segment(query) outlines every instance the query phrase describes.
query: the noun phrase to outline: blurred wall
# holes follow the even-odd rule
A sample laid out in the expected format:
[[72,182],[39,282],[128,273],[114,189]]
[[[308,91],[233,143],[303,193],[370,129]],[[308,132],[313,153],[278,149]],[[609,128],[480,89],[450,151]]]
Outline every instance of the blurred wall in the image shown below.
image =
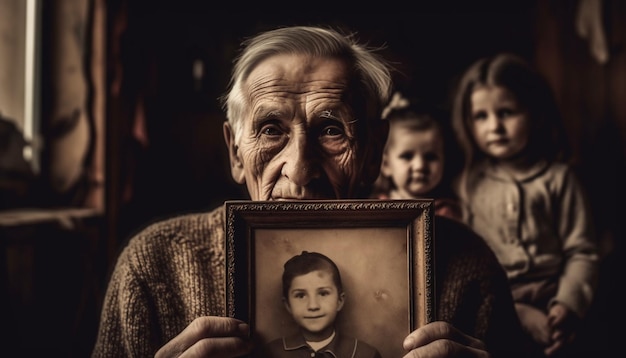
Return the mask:
[[26,1],[22,0],[0,0],[0,113],[4,116],[13,119],[17,124],[19,129],[22,130],[24,118],[24,94],[25,44],[26,28],[25,24],[26,8]]

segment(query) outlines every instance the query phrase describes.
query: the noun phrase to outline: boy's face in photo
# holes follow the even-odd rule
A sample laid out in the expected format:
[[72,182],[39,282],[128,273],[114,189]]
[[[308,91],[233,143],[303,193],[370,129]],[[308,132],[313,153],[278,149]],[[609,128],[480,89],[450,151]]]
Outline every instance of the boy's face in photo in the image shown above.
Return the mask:
[[324,270],[317,270],[306,274],[294,277],[289,290],[287,300],[285,303],[286,308],[303,331],[306,340],[317,341],[322,340],[330,336],[334,328],[334,322],[338,312],[342,309],[344,302],[344,293],[339,293],[335,284],[331,273]]

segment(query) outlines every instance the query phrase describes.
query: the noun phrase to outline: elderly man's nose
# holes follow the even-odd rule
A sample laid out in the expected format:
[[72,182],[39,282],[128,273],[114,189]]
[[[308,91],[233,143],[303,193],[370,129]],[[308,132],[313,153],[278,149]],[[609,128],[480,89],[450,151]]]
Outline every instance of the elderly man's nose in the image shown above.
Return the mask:
[[300,139],[296,140],[293,140],[286,149],[286,159],[282,169],[282,174],[293,182],[298,185],[306,185],[313,179],[319,177],[319,170],[317,158],[312,148],[309,147],[306,139]]

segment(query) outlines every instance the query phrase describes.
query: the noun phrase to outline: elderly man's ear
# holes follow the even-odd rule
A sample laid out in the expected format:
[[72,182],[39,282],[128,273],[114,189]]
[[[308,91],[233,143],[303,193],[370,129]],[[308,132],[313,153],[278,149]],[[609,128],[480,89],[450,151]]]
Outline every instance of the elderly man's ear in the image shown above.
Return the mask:
[[238,152],[238,147],[235,142],[233,130],[228,122],[224,122],[223,127],[223,132],[226,145],[228,150],[231,170],[231,174],[234,180],[239,184],[245,184],[245,173],[243,169],[243,164]]

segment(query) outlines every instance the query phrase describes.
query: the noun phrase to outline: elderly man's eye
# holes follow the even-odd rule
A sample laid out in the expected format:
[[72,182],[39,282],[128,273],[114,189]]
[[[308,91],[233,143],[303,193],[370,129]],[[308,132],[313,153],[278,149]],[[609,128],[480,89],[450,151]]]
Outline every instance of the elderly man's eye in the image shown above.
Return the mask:
[[275,124],[266,124],[261,128],[260,132],[261,134],[269,136],[274,136],[281,135],[283,132],[279,126]]
[[327,125],[322,129],[321,136],[340,136],[344,134],[344,130],[341,127],[333,125]]

